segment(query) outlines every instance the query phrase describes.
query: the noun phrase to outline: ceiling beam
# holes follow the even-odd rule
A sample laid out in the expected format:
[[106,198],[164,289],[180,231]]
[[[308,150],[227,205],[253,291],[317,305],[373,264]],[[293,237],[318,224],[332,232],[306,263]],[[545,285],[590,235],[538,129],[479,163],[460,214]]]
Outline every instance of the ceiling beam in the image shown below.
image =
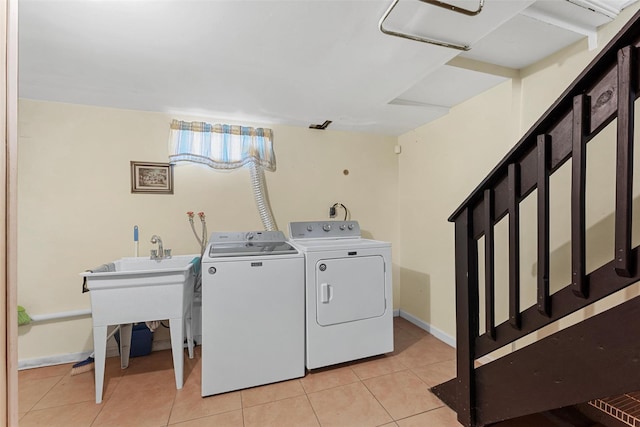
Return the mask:
[[528,17],[550,25],[551,25],[586,36],[588,39],[588,46],[589,50],[594,50],[597,46],[597,29],[594,27],[573,23],[566,20],[542,11],[530,8],[520,11],[520,15]]

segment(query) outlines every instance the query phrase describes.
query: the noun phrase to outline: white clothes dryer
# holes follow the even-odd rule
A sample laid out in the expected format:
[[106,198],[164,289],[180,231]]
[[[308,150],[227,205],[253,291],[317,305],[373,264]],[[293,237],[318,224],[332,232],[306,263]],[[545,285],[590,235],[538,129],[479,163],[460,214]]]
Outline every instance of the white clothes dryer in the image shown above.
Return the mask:
[[361,238],[359,224],[355,221],[326,221],[322,222],[293,222],[289,224],[290,242],[305,254],[306,356],[306,368],[313,369],[386,353],[393,351],[393,321],[391,243]]
[[304,376],[304,256],[286,241],[284,234],[280,231],[253,231],[244,232],[213,233],[208,247],[202,258],[202,396],[206,396],[285,380]]

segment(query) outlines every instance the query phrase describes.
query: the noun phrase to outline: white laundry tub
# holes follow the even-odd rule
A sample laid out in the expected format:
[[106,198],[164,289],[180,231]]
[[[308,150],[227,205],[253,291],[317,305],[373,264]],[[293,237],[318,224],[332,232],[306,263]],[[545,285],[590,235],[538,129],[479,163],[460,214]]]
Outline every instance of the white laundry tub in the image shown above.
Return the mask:
[[193,259],[199,259],[198,255],[181,255],[166,259],[156,260],[139,257],[122,258],[95,270],[81,273],[90,292],[93,326],[95,362],[96,394],[96,403],[101,403],[102,396],[107,329],[108,325],[123,325],[121,333],[121,363],[123,368],[128,366],[129,349],[132,323],[147,321],[169,319],[174,367],[177,388],[181,390],[183,383],[183,346],[185,325],[190,357],[193,357],[193,342],[190,323],[195,279]]

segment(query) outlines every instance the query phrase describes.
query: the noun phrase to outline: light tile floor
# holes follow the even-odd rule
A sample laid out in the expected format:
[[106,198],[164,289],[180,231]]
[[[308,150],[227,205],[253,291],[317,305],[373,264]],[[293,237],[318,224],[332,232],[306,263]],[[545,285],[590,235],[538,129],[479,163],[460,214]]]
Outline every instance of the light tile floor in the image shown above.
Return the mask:
[[[191,360],[185,358],[185,383],[182,390],[175,390],[171,351],[158,351],[147,356],[131,359],[129,368],[121,371],[118,358],[107,358],[104,399],[101,404],[95,404],[93,371],[71,376],[71,364],[19,371],[19,403],[20,427],[45,426],[51,427],[100,426],[227,426],[231,427],[306,426],[390,426],[409,427],[414,426],[459,427],[455,414],[430,392],[428,388],[455,377],[455,350],[404,319],[394,318],[395,351],[389,354],[311,372],[303,378],[204,398],[200,396],[201,376],[200,347],[196,347],[196,357]],[[537,422],[512,423],[508,426],[545,426]]]

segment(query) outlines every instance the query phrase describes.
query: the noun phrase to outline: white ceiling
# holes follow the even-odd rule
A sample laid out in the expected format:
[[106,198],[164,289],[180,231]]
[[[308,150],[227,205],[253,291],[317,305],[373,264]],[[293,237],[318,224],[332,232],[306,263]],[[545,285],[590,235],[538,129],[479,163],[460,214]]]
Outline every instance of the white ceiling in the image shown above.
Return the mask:
[[[197,116],[205,120],[221,119],[233,124],[256,123],[308,126],[332,120],[331,129],[400,135],[447,113],[449,108],[507,79],[504,73],[488,74],[485,67],[454,66],[456,57],[493,64],[519,70],[592,33],[596,27],[613,19],[628,0],[487,0],[481,13],[472,18],[416,0],[400,0],[383,25],[397,31],[469,45],[472,50],[465,52],[383,34],[377,27],[380,19],[391,4],[389,0],[19,0],[19,96],[26,98],[170,113],[176,117]],[[450,0],[454,5],[476,10],[480,0]]]

